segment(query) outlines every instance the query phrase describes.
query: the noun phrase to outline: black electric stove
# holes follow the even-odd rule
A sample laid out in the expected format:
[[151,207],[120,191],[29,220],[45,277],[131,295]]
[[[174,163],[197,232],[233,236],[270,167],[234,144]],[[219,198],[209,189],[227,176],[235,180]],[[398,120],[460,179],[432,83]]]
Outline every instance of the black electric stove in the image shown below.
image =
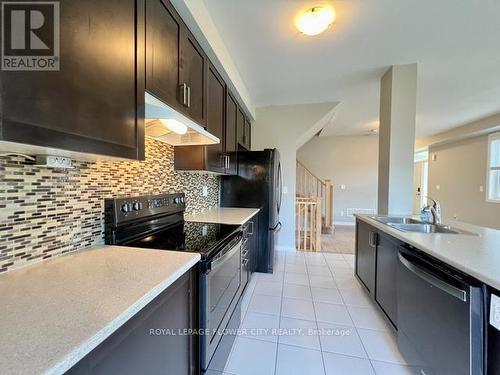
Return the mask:
[[105,215],[106,219],[105,238],[106,243],[110,244],[161,250],[168,250],[196,252],[202,256],[202,261],[212,258],[220,247],[229,241],[241,228],[237,225],[232,225],[184,221],[183,216],[185,205],[185,198],[183,193],[152,196],[106,199],[105,204]]
[[123,243],[126,246],[166,250],[197,252],[201,254],[203,260],[210,258],[214,255],[213,252],[230,237],[237,231],[239,227],[235,225],[228,225],[197,222],[183,222],[151,233],[143,237]]
[[227,328],[234,322],[240,322],[240,299],[247,281],[242,275],[243,266],[247,260],[242,255],[243,232],[240,226],[184,221],[185,198],[183,193],[148,196],[105,199],[105,244],[118,245],[156,250],[198,252],[201,256],[201,264],[199,268],[199,330],[210,333],[200,336],[200,365],[203,372],[209,370],[213,358],[217,358],[217,365],[227,360],[234,337]]

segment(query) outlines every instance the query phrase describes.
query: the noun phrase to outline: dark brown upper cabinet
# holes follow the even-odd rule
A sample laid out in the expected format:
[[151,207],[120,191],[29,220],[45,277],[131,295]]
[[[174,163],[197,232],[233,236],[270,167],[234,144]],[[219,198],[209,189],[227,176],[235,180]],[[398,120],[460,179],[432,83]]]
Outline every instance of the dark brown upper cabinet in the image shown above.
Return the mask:
[[202,126],[206,126],[207,108],[206,98],[207,90],[208,59],[199,45],[168,0],[147,0],[146,5],[147,23],[146,42],[146,87],[147,91]]
[[[60,3],[60,71],[0,71],[1,92],[1,109],[0,139],[5,141],[77,152],[136,159],[144,159],[144,58],[144,37],[145,27],[144,2],[140,0],[118,0],[95,1],[66,0]],[[11,143],[10,150],[17,151]]]
[[244,145],[247,150],[251,150],[251,124],[250,120],[246,117],[245,119],[244,134]]
[[207,83],[206,83],[208,60],[203,51],[187,28],[183,28],[181,43],[181,58],[180,69],[181,85],[180,89],[181,101],[185,108],[185,112],[196,122],[202,125],[206,125],[206,102],[207,96],[206,91]]
[[167,103],[174,108],[181,111],[184,109],[179,101],[180,89],[180,43],[182,24],[181,19],[168,1],[156,0],[146,0],[146,90],[155,96]]
[[226,99],[226,120],[224,146],[225,150],[226,162],[226,174],[237,174],[237,129],[238,107],[236,99],[232,95],[229,90],[227,90]]
[[237,120],[237,135],[238,149],[245,150],[251,150],[251,133],[250,122],[248,118],[240,107],[238,107]]
[[239,146],[245,147],[245,141],[244,143],[245,137],[245,115],[241,108],[238,107],[237,112],[237,127],[236,125],[237,131],[237,141]]
[[[225,83],[220,75],[211,64],[208,69],[207,92],[207,130],[219,138],[221,142],[218,144],[205,146],[179,146],[174,148],[174,165],[176,170],[204,170],[224,174],[236,174],[236,104],[232,97],[228,96]],[[226,111],[226,101],[230,99],[228,105],[231,110]]]
[[210,65],[208,75],[208,90],[207,113],[207,131],[216,136],[222,141],[219,144],[206,146],[207,162],[206,160],[207,170],[221,173],[225,173],[224,127],[225,123],[225,83],[213,66]]

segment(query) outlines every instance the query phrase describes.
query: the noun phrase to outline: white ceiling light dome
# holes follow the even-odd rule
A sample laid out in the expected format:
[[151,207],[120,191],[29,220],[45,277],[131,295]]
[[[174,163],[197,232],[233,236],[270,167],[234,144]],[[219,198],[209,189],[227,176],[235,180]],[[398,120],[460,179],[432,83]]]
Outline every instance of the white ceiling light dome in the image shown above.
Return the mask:
[[331,6],[321,5],[323,6],[317,6],[310,8],[305,11],[301,12],[297,15],[295,20],[295,24],[298,30],[302,33],[306,35],[312,36],[317,35],[323,32],[334,22],[336,18],[336,14],[335,9]]

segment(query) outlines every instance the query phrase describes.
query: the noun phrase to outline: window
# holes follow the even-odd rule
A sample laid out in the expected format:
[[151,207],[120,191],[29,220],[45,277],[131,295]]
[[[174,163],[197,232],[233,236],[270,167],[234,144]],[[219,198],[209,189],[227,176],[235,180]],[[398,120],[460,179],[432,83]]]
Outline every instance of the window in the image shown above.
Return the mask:
[[488,139],[488,172],[487,180],[488,178],[487,189],[487,200],[494,202],[500,202],[500,133],[496,133],[490,135]]

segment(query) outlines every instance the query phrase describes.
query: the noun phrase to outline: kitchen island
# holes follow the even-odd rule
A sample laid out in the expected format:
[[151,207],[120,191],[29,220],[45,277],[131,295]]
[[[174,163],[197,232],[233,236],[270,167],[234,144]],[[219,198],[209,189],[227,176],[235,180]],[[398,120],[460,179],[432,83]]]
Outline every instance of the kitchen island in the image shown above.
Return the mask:
[[426,374],[483,375],[497,374],[498,362],[497,348],[500,343],[500,328],[498,318],[489,311],[496,311],[493,304],[494,295],[500,295],[500,231],[454,221],[441,225],[426,223],[411,217],[406,218],[356,215],[356,240],[355,275],[369,295],[380,308],[397,332],[398,346],[409,365],[416,368],[417,372]]
[[411,245],[433,257],[495,288],[500,290],[500,230],[482,227],[457,221],[449,221],[445,224],[470,233],[463,234],[404,232],[383,223],[368,215],[356,215],[357,219],[407,244]]

